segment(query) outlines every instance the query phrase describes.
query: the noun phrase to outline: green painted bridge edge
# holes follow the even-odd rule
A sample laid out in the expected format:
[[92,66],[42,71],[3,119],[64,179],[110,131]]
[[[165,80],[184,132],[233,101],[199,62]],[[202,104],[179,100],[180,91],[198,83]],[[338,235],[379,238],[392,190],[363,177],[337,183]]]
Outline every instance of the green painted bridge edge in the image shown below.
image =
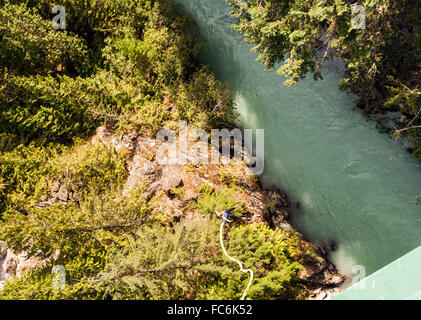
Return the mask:
[[346,289],[341,293],[333,298],[333,300],[421,300],[421,246],[403,256],[357,283]]

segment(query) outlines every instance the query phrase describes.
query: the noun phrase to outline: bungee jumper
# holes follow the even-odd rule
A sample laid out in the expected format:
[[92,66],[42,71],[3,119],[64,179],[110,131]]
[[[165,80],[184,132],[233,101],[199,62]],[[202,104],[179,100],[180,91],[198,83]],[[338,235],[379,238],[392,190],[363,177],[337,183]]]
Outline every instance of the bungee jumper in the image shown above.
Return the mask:
[[238,203],[235,207],[228,209],[222,212],[219,212],[215,209],[214,209],[218,217],[220,217],[224,220],[223,223],[227,222],[231,222],[233,221],[229,219],[239,220],[243,219],[243,218],[236,216],[230,213],[239,206],[238,205]]

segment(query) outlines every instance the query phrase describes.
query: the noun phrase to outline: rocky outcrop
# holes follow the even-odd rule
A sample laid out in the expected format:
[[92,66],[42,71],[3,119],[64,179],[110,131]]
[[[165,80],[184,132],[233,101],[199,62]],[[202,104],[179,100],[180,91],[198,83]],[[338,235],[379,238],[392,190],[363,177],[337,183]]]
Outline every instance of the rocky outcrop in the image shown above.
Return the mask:
[[309,297],[310,300],[329,300],[341,292],[341,289],[338,287],[320,287],[311,292],[310,296]]
[[13,277],[20,276],[25,272],[34,268],[38,267],[42,265],[42,261],[37,258],[28,258],[25,253],[16,253],[6,247],[5,243],[2,241],[0,241],[0,281],[7,281]]

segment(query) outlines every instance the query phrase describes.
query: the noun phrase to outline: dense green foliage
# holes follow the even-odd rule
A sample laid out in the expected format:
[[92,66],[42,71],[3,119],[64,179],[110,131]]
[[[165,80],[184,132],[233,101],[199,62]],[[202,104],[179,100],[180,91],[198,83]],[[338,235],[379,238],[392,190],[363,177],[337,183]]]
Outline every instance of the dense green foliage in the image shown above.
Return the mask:
[[[205,186],[193,209],[198,215],[208,213],[200,223],[182,222],[152,206],[160,195],[151,196],[145,191],[148,185],[139,186],[123,197],[123,190],[128,174],[126,154],[124,150],[117,151],[108,145],[87,140],[98,126],[105,125],[117,134],[134,129],[144,135],[153,135],[165,126],[172,127],[181,119],[201,128],[231,127],[237,115],[232,103],[231,92],[210,73],[207,67],[196,62],[202,46],[196,25],[189,16],[179,14],[171,0],[61,0],[67,11],[67,29],[59,31],[52,29],[50,12],[55,3],[49,0],[8,0],[0,2],[0,184],[0,238],[11,249],[42,261],[38,267],[7,282],[0,294],[0,299],[148,299],[171,298],[188,299],[199,298],[230,299],[240,297],[248,280],[220,251],[218,223],[208,214],[234,204],[237,191],[235,185],[221,191]],[[256,277],[249,298],[302,298],[305,288],[296,281],[301,253],[294,235],[259,225],[243,225],[225,229],[228,251],[256,270]],[[62,265],[66,272],[66,288],[54,289],[52,267]],[[235,171],[223,174],[225,183],[232,184],[236,180]],[[173,195],[183,191],[174,188]]]
[[416,146],[415,153],[421,157],[420,130],[421,119],[420,115],[421,105],[419,90],[421,46],[421,2],[417,0],[363,0],[358,2],[366,10],[365,29],[354,29],[352,23],[353,19],[352,6],[356,5],[357,1],[335,0],[318,1],[285,0],[251,1],[228,0],[234,15],[240,19],[233,27],[245,35],[245,40],[256,45],[253,50],[259,53],[258,60],[266,64],[267,69],[273,69],[277,63],[281,64],[277,72],[285,76],[287,85],[295,85],[298,80],[306,77],[311,72],[316,80],[322,78],[322,61],[331,57],[340,56],[345,62],[345,74],[341,84],[342,88],[349,88],[358,95],[358,106],[369,112],[380,112],[386,110],[399,110],[405,117],[397,126],[402,130],[395,133],[406,132]]
[[[137,241],[130,244],[125,251],[116,253],[107,267],[93,282],[100,288],[105,287],[104,292],[113,298],[154,299],[239,299],[248,283],[248,277],[238,270],[238,266],[227,259],[220,250],[218,242],[219,234],[217,221],[206,219],[207,220],[176,225],[174,233],[158,228],[143,228],[139,231]],[[279,229],[275,231],[261,225],[255,224],[232,229],[226,242],[228,252],[243,261],[246,268],[252,267],[255,271],[256,279],[250,289],[249,297],[253,299],[286,298],[300,298],[299,286],[293,284],[301,267],[297,261],[299,250],[295,240]]]

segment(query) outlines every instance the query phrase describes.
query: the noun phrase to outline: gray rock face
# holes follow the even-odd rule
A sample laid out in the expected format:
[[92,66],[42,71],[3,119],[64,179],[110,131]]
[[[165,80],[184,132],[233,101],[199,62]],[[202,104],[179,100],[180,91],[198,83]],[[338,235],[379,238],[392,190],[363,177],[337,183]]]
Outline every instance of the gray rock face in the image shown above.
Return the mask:
[[309,297],[310,300],[328,300],[332,299],[335,295],[339,294],[342,290],[340,288],[336,288],[322,287],[313,291],[311,295]]
[[7,281],[16,276],[21,276],[24,272],[40,265],[41,261],[36,258],[28,258],[25,253],[17,254],[7,248],[4,242],[0,240],[0,281]]
[[290,206],[289,203],[288,198],[285,192],[281,190],[271,190],[267,192],[267,194],[272,200],[275,204],[275,207],[278,208],[287,208]]
[[[319,248],[312,244],[308,243],[310,245],[309,248],[314,252],[312,257],[309,257],[302,262],[304,269],[300,271],[299,276],[298,274],[299,279],[311,286],[315,286],[319,289],[320,288],[335,288],[339,290],[339,286],[346,280],[345,276],[339,273],[334,265],[329,262],[323,257],[321,252]],[[331,291],[332,294],[337,291]]]
[[162,176],[160,180],[151,185],[150,189],[159,189],[164,191],[167,192],[172,189],[180,187],[184,185],[182,177],[179,166],[167,166],[163,168],[162,172]]
[[8,250],[4,243],[5,242],[0,241],[0,259],[4,259],[6,257]]
[[277,210],[271,217],[271,222],[277,227],[285,231],[290,232],[294,229],[293,228],[290,223],[286,221],[285,212],[280,210]]
[[56,196],[60,201],[65,202],[69,200],[69,193],[67,189],[67,188],[62,185],[59,190]]
[[54,182],[50,189],[50,191],[54,193],[59,191],[60,189],[60,184],[59,182],[55,182],[55,184]]

